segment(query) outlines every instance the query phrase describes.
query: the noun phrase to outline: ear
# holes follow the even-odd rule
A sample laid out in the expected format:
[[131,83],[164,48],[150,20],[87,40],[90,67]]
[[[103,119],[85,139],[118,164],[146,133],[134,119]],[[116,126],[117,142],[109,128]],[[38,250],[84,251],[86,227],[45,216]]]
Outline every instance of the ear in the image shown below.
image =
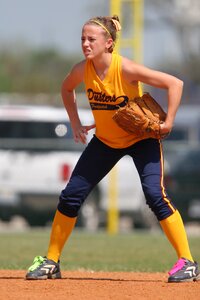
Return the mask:
[[108,49],[113,45],[113,41],[112,38],[108,38],[106,42],[106,48]]

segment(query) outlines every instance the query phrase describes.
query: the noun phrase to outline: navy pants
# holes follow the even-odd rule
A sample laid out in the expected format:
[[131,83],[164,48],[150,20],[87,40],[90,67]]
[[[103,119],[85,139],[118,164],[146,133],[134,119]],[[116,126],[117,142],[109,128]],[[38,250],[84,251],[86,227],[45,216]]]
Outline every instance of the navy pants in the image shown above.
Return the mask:
[[62,191],[59,199],[58,210],[63,214],[70,217],[76,217],[82,204],[90,192],[123,156],[127,155],[131,156],[136,167],[141,181],[142,187],[147,203],[158,219],[160,221],[170,216],[174,212],[176,208],[169,198],[165,190],[163,179],[163,168],[162,149],[160,141],[156,139],[145,139],[134,144],[134,145],[121,149],[115,149],[106,145],[95,136],[93,137],[81,155],[73,171],[70,179],[66,187]]

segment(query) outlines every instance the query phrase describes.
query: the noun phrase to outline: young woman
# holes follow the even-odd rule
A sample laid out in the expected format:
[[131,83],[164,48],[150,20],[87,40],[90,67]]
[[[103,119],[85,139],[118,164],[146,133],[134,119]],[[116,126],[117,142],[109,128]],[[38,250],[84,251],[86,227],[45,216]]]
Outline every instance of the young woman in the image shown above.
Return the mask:
[[[183,85],[181,80],[168,74],[149,69],[113,52],[117,32],[121,27],[117,16],[111,17],[95,17],[85,23],[82,30],[82,49],[85,59],[74,66],[71,71],[64,80],[62,87],[62,96],[64,104],[70,119],[75,142],[86,143],[86,135],[90,129],[96,127],[95,134],[82,154],[74,169],[68,184],[62,192],[53,223],[48,251],[46,257],[37,256],[26,275],[26,279],[38,279],[61,278],[59,261],[62,250],[75,225],[80,207],[93,188],[113,167],[125,154],[131,156],[138,172],[147,203],[156,216],[164,232],[177,253],[178,261],[169,273],[168,282],[175,282],[200,280],[200,272],[197,264],[193,259],[190,251],[186,234],[180,214],[166,193],[163,176],[163,161],[161,141],[156,139],[142,139],[135,134],[129,134],[117,126],[112,117],[118,107],[124,105],[127,100],[141,95],[140,82],[159,88],[166,89],[168,100],[167,116],[164,123],[160,125],[161,135],[166,136],[172,129],[177,110],[181,100]],[[94,116],[95,125],[83,126],[79,117],[76,103],[75,88],[82,82],[84,82],[87,96]]]

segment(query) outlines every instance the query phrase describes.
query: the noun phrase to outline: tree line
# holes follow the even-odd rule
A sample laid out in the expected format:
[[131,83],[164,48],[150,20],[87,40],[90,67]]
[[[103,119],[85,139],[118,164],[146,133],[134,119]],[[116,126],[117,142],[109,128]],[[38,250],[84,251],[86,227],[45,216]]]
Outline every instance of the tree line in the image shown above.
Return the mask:
[[[58,50],[49,48],[49,49],[25,49],[19,51],[15,51],[7,49],[0,49],[0,93],[38,94],[40,93],[53,94],[60,93],[61,84],[64,78],[74,64],[84,58],[74,55],[65,55],[59,52]],[[199,57],[192,55],[186,59],[184,63],[178,63],[174,61],[168,61],[165,63],[162,62],[158,63],[157,69],[173,74],[185,81],[185,91],[183,101],[195,102],[198,101],[200,92],[200,62]],[[77,88],[77,92],[83,92],[85,86],[81,85]]]
[[66,56],[53,49],[35,49],[19,51],[10,51],[6,50],[0,50],[0,93],[27,93],[31,94],[40,93],[55,93],[60,92],[60,87],[62,82],[64,78],[71,68],[74,63],[81,59],[80,57]]

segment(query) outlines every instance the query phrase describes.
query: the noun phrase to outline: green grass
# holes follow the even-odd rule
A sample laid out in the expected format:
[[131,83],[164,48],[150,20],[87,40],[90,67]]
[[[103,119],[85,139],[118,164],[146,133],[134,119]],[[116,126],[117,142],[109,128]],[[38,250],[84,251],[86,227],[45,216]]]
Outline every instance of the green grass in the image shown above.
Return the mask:
[[[162,233],[152,234],[148,232],[139,231],[135,231],[131,233],[125,234],[110,235],[105,232],[91,233],[75,230],[69,240],[62,253],[61,262],[62,270],[78,270],[82,269],[86,270],[103,271],[125,271],[158,272],[164,272],[170,268],[176,261],[176,256],[174,251]],[[32,230],[22,233],[0,233],[0,269],[27,269],[32,263],[34,256],[39,255],[45,255],[48,245],[50,231],[43,229],[38,230]],[[200,262],[200,237],[189,237],[190,246],[194,257]]]

